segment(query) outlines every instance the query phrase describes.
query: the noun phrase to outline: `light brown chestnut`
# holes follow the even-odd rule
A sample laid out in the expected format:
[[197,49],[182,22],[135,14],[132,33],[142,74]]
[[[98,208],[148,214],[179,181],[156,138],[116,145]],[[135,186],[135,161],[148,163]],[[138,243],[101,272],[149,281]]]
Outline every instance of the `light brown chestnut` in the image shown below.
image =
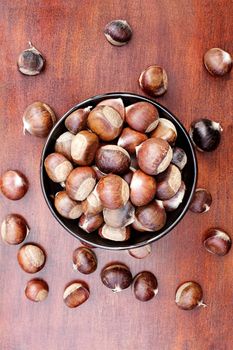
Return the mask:
[[110,141],[116,138],[120,133],[122,128],[123,122],[123,121],[120,114],[113,108],[109,106],[96,106],[90,113],[88,117],[87,123],[89,128],[90,129],[96,134],[98,135],[101,140],[106,141]]
[[156,96],[160,96],[164,94],[167,90],[168,86],[168,79],[166,71],[160,66],[156,65],[152,65],[152,66],[147,67],[141,74],[139,78],[139,85],[142,90],[149,95],[153,97]]
[[129,198],[129,187],[126,181],[121,178],[120,176],[112,174],[110,174],[100,179],[97,185],[97,192],[102,203],[103,207],[110,209],[117,209],[123,206],[128,202]]
[[98,233],[101,237],[112,241],[125,241],[129,239],[130,237],[130,233],[131,231],[129,226],[125,227],[118,227],[118,228],[110,226],[106,224],[103,225],[103,226],[99,228]]
[[106,25],[104,30],[104,34],[106,38],[112,45],[117,46],[122,46],[128,43],[132,36],[132,30],[130,26],[127,22],[126,20],[113,20]]
[[52,181],[58,183],[66,181],[68,176],[71,172],[73,168],[72,164],[66,157],[59,153],[50,153],[46,158],[44,162],[45,169],[48,176]]
[[30,41],[29,42],[29,48],[26,49],[21,52],[19,56],[17,64],[18,66],[19,71],[23,74],[30,76],[38,75],[43,69],[44,68],[45,60],[41,53],[34,47]]
[[12,245],[19,244],[23,242],[27,236],[29,232],[29,228],[25,219],[21,216],[17,214],[8,214],[4,219],[1,226],[1,235],[4,242]]
[[45,263],[46,257],[44,251],[38,246],[34,244],[26,244],[19,249],[17,257],[18,261],[19,264],[24,271],[30,273],[35,273],[41,270],[43,267]]
[[95,188],[89,195],[82,203],[82,209],[84,214],[87,215],[95,215],[100,213],[101,211],[102,213],[103,208],[102,204],[99,198],[99,196],[95,186]]
[[148,137],[144,134],[134,130],[128,127],[127,127],[125,128],[124,128],[118,140],[118,146],[120,146],[124,148],[128,153],[133,154],[136,152],[136,147],[138,146],[144,141],[148,139]]
[[121,98],[116,98],[114,99],[107,99],[100,102],[97,106],[103,106],[101,105],[109,106],[115,109],[120,115],[123,121],[125,118],[125,109],[123,101]]
[[96,178],[94,170],[90,167],[79,167],[74,169],[73,169],[71,173],[69,175],[66,182],[66,189],[68,196],[72,199],[77,201],[81,201],[85,200],[92,191],[94,189],[96,182]]
[[173,145],[175,143],[177,136],[177,131],[175,125],[169,120],[164,118],[160,118],[159,121],[159,122],[155,130],[151,133],[151,137],[154,138],[160,138],[166,140],[169,144]]
[[219,256],[223,256],[227,254],[231,248],[232,242],[230,236],[225,232],[217,228],[211,228],[205,233],[204,237],[203,244],[206,250],[211,253]]
[[197,188],[193,196],[189,209],[190,210],[195,213],[203,213],[209,211],[210,207],[212,203],[212,198],[211,194],[208,190],[201,188]]
[[176,194],[179,189],[180,188],[182,179],[181,178],[181,173],[180,171],[175,165],[171,164],[164,172],[159,174],[156,178],[157,186],[156,193],[156,197],[161,200],[166,200],[171,198]]
[[177,289],[175,297],[175,301],[178,307],[184,310],[191,310],[201,306],[202,307],[206,307],[206,305],[203,301],[203,292],[201,286],[196,282],[190,281],[184,283]]
[[120,174],[118,175],[124,174],[129,170],[130,162],[130,156],[127,151],[123,148],[119,146],[115,145],[106,145],[99,148],[96,154],[95,161],[98,168],[99,169],[104,173],[109,173]]
[[206,52],[204,56],[204,64],[207,70],[211,75],[216,76],[222,76],[230,72],[232,68],[233,62],[231,55],[227,52],[219,48],[212,48]]
[[47,298],[49,289],[48,285],[44,280],[40,279],[33,279],[29,281],[28,280],[25,290],[25,294],[28,299],[34,302],[39,302],[43,301]]
[[66,192],[67,191],[61,191],[55,194],[54,205],[59,214],[64,217],[70,219],[75,219],[79,218],[82,214],[83,212],[81,203],[76,202],[70,198]]
[[137,259],[141,259],[145,258],[149,255],[151,254],[151,246],[152,245],[148,244],[146,245],[145,245],[141,247],[129,249],[128,252],[131,256]]
[[63,300],[67,307],[74,308],[79,306],[88,300],[90,293],[87,284],[81,281],[77,281],[70,283],[65,289],[63,295]]
[[186,188],[185,184],[182,180],[181,182],[181,186],[180,187],[174,196],[169,199],[163,201],[163,205],[166,211],[169,212],[176,210],[182,202],[185,194]]
[[74,111],[66,118],[65,123],[66,128],[71,132],[71,133],[76,134],[80,131],[87,127],[87,119],[92,107],[90,106],[89,106],[83,109],[78,109]]
[[132,286],[135,297],[139,300],[143,302],[150,301],[153,297],[157,295],[158,291],[158,285],[157,280],[153,273],[152,273],[148,271],[143,271],[136,275],[134,278]]
[[112,209],[104,208],[103,211],[103,215],[105,223],[109,226],[116,228],[124,227],[130,225],[134,220],[135,209],[133,205],[132,205],[130,201],[128,201],[125,205],[117,209]]
[[145,231],[154,232],[152,231],[157,231],[164,227],[166,223],[166,213],[161,201],[156,200],[145,206],[140,207],[136,208],[135,216],[135,220],[132,225],[132,227],[141,232]]
[[28,181],[24,174],[17,170],[9,170],[4,173],[0,179],[0,189],[3,195],[7,198],[11,200],[18,200],[22,198],[26,193],[28,191],[28,187],[29,187]]
[[125,112],[126,110],[126,121],[131,128],[139,132],[144,133],[150,132],[155,129],[159,121],[159,115],[158,111],[156,107],[150,103],[146,102],[137,102],[126,107]]
[[154,197],[156,192],[156,183],[155,178],[151,176],[146,174],[142,171],[140,170],[136,170],[133,174],[132,179],[130,183],[130,199],[134,206],[142,206],[150,203]]
[[120,292],[130,286],[132,282],[132,276],[131,272],[127,266],[121,263],[117,263],[109,265],[102,270],[101,275],[101,279],[103,284],[114,292]]
[[84,131],[81,131],[76,135],[74,137],[71,144],[71,155],[73,160],[76,164],[84,166],[86,165],[90,165],[93,161],[95,157],[96,152],[99,146],[99,140],[97,135],[93,133],[86,130],[82,130]]
[[79,271],[80,273],[87,274],[93,273],[96,270],[97,266],[97,259],[95,253],[90,249],[86,247],[78,247],[73,253],[73,267],[74,269]]
[[142,171],[149,175],[156,175],[166,170],[170,163],[172,159],[172,150],[170,146],[167,141],[157,138],[153,138],[145,141],[140,145],[136,149],[136,153],[139,166]]
[[172,163],[177,166],[180,170],[184,170],[183,169],[187,163],[187,156],[185,152],[182,148],[176,147],[174,147],[173,150],[173,155],[171,163]]
[[24,134],[26,131],[30,134],[39,137],[43,137],[41,138],[48,136],[48,135],[56,121],[56,119],[55,115],[53,111],[47,104],[40,102],[35,102],[33,103],[27,107],[23,115],[23,120]]
[[56,153],[60,153],[65,156],[68,160],[72,160],[71,153],[71,143],[74,137],[74,136],[71,132],[67,131],[68,132],[65,132],[58,137],[55,143],[55,151]]
[[94,232],[96,230],[103,224],[103,217],[102,213],[98,213],[100,214],[92,215],[86,215],[84,214],[80,217],[79,222],[79,227],[88,233]]

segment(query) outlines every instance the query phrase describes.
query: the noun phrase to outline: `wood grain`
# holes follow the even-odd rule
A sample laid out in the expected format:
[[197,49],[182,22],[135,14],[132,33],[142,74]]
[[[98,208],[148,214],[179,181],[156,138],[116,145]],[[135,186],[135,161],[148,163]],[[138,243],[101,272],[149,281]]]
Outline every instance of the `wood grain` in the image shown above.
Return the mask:
[[[18,266],[16,258],[18,247],[10,247],[0,242],[0,271],[1,291],[0,314],[0,350],[58,349],[135,350],[231,350],[233,346],[232,325],[233,288],[232,250],[225,258],[214,257],[203,250],[201,243],[203,233],[208,227],[218,226],[232,234],[233,220],[233,206],[232,105],[233,75],[220,79],[213,78],[203,69],[202,58],[204,51],[212,47],[220,47],[233,53],[232,38],[233,3],[229,0],[178,0],[93,1],[89,0],[17,1],[0,1],[0,61],[0,103],[1,173],[7,169],[19,169],[29,178],[30,190],[22,200],[15,202],[0,197],[0,219],[12,212],[23,214],[32,229],[27,241],[40,243],[45,249],[48,257],[45,268],[35,276],[45,278],[51,288],[48,299],[40,304],[34,304],[24,297],[24,286],[32,276],[23,272]],[[137,83],[138,76],[145,67],[154,63],[162,64],[167,71],[169,78],[169,91],[158,100],[178,116],[187,128],[193,119],[206,116],[221,122],[224,130],[221,145],[215,152],[208,154],[198,154],[199,174],[198,184],[209,189],[213,196],[213,204],[209,212],[199,216],[189,212],[173,232],[154,244],[152,256],[139,262],[124,252],[96,251],[99,263],[98,270],[87,278],[72,270],[71,257],[79,242],[62,229],[49,212],[42,195],[39,182],[39,170],[40,156],[44,140],[22,134],[22,114],[27,105],[39,99],[51,105],[59,118],[74,104],[96,94],[114,91],[125,91],[141,93]],[[99,274],[104,264],[116,260],[124,262],[131,268],[133,274],[145,269],[153,271],[158,278],[159,294],[155,299],[147,303],[141,303],[134,298],[130,289],[120,294],[113,294],[101,285]],[[174,294],[178,284],[188,280],[195,280],[202,285],[207,308],[188,312],[179,310],[174,303]],[[27,77],[20,74],[16,67],[17,57],[29,40],[43,53],[47,61],[45,72],[37,77]],[[126,47],[117,48],[110,45],[103,36],[103,29],[106,23],[115,18],[127,19],[133,29],[133,38]],[[75,310],[67,309],[62,300],[63,287],[73,279],[83,279],[90,285],[91,296],[87,303]]]

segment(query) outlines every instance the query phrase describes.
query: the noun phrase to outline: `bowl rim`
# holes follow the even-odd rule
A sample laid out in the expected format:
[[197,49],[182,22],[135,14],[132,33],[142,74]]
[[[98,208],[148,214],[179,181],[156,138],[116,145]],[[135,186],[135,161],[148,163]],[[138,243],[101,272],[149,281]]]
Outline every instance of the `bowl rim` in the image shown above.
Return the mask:
[[[195,190],[197,182],[197,177],[198,169],[197,160],[194,147],[188,133],[183,125],[176,116],[172,113],[165,107],[156,101],[146,96],[134,93],[128,92],[110,92],[93,96],[78,103],[67,111],[55,124],[47,137],[46,141],[43,148],[41,155],[40,164],[40,184],[44,198],[51,212],[55,219],[59,222],[61,226],[73,236],[77,239],[96,248],[118,251],[119,250],[126,250],[138,248],[156,241],[163,237],[173,230],[182,219],[187,212]],[[193,175],[194,179],[188,200],[181,213],[172,224],[159,234],[148,239],[144,241],[124,246],[109,246],[104,244],[100,244],[92,242],[82,237],[78,237],[78,233],[74,233],[71,229],[68,228],[58,216],[51,204],[46,193],[43,179],[44,171],[44,164],[45,154],[51,137],[55,130],[59,125],[63,123],[67,116],[77,109],[82,107],[84,105],[90,104],[97,100],[101,99],[116,98],[122,98],[120,97],[131,98],[139,98],[154,105],[170,116],[171,118],[175,120],[186,137],[187,141],[189,144],[192,156],[194,171]]]

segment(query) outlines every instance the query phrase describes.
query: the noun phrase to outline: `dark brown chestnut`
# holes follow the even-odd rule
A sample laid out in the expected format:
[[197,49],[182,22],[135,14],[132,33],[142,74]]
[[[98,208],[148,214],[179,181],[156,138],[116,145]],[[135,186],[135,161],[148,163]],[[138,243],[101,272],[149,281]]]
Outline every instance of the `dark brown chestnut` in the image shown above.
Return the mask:
[[127,22],[126,20],[113,20],[106,25],[104,30],[104,34],[106,38],[112,45],[117,46],[122,46],[128,43],[132,36],[132,30],[130,26]]
[[18,261],[19,264],[24,271],[30,273],[35,273],[41,270],[43,267],[45,263],[46,257],[44,251],[38,246],[34,244],[27,244],[25,245],[19,249],[17,257]]
[[203,213],[208,211],[209,210],[212,203],[212,198],[211,193],[207,190],[202,188],[198,188],[195,192],[192,199],[189,209],[190,210],[195,213]]
[[118,228],[110,226],[106,224],[105,224],[99,228],[98,233],[101,237],[109,240],[116,241],[125,241],[129,239],[131,231],[129,226],[125,227],[118,227]]
[[124,174],[129,170],[130,162],[130,156],[127,151],[123,148],[119,146],[115,145],[106,145],[99,148],[96,154],[95,161],[97,166],[102,172],[107,174],[110,173],[119,174]]
[[85,200],[92,191],[94,189],[96,182],[96,176],[94,170],[90,167],[85,166],[87,167],[79,167],[72,170],[67,179],[66,184],[66,189],[68,196],[72,199],[77,201],[81,201]]
[[44,164],[46,172],[48,176],[53,182],[60,183],[66,181],[67,178],[73,169],[73,166],[71,162],[63,155],[59,153],[50,153],[45,159]]
[[136,152],[136,147],[140,145],[143,141],[147,140],[149,138],[143,133],[141,133],[132,129],[128,127],[124,128],[118,140],[118,146],[120,146],[124,148],[128,153],[133,154]]
[[126,121],[131,128],[139,132],[144,133],[150,132],[155,129],[158,124],[159,120],[159,115],[158,111],[156,107],[150,103],[146,102],[137,102],[126,107],[125,112],[126,110]]
[[99,228],[103,223],[103,217],[102,213],[98,213],[100,214],[92,215],[86,215],[84,214],[80,217],[79,222],[79,227],[88,233],[93,232]]
[[151,232],[160,230],[165,225],[166,221],[166,214],[165,210],[161,201],[156,200],[145,206],[143,206],[136,208],[135,216],[135,220],[132,225],[137,231],[149,231]]
[[28,280],[25,290],[25,294],[28,299],[34,302],[39,302],[43,301],[47,298],[49,289],[48,285],[44,280],[40,279],[33,279],[29,281]]
[[74,137],[74,136],[71,132],[67,131],[68,132],[65,132],[58,137],[55,143],[55,151],[56,153],[60,153],[65,156],[68,160],[72,160],[71,153],[71,144]]
[[143,271],[136,275],[134,278],[132,286],[134,293],[135,297],[139,300],[143,302],[149,301],[150,300],[155,296],[157,295],[158,291],[158,285],[157,280],[153,273],[152,273],[148,271]]
[[25,239],[29,232],[29,228],[25,219],[21,216],[17,214],[10,214],[5,217],[5,218],[2,223],[1,228],[1,234],[3,241],[9,244],[13,245],[22,243]]
[[166,71],[160,66],[156,65],[152,65],[152,66],[147,67],[141,74],[139,78],[139,85],[142,90],[149,95],[153,97],[156,96],[160,96],[164,94],[167,90],[168,86],[168,79]]
[[130,201],[128,201],[125,205],[117,209],[112,209],[104,208],[103,210],[103,214],[104,220],[106,224],[112,227],[118,228],[127,226],[131,224],[134,220],[135,209],[133,205],[132,205]]
[[92,107],[90,106],[87,107],[83,109],[78,109],[74,111],[66,118],[65,123],[66,128],[71,132],[71,133],[76,134],[80,131],[84,129],[87,125],[87,119]]
[[142,171],[140,170],[136,170],[133,174],[130,184],[130,199],[134,206],[142,206],[150,203],[154,197],[156,192],[156,183],[155,178],[151,176],[146,174]]
[[98,136],[93,133],[86,130],[82,130],[84,131],[81,131],[76,135],[74,137],[71,144],[71,155],[73,160],[76,164],[84,166],[86,165],[90,165],[93,161],[95,157],[96,152],[99,146],[99,141]]
[[97,266],[97,258],[94,252],[90,249],[86,247],[78,247],[73,253],[73,267],[74,269],[79,271],[80,273],[87,274],[93,273],[96,270]]
[[0,188],[3,195],[7,198],[11,200],[18,200],[22,198],[26,193],[28,189],[29,184],[27,179],[24,174],[17,170],[7,170],[2,176],[0,180]]
[[71,283],[65,288],[63,295],[63,298],[64,302],[68,307],[73,308],[77,307],[84,303],[84,302],[88,300],[90,294],[88,286],[84,282],[80,281],[76,281]]
[[164,172],[159,174],[156,178],[157,187],[156,192],[156,197],[161,200],[166,200],[171,198],[176,194],[179,189],[180,188],[182,179],[181,178],[181,173],[180,171],[175,165],[171,164]]
[[169,144],[173,145],[175,143],[177,136],[177,131],[175,126],[170,120],[163,118],[159,118],[159,122],[157,126],[153,132],[151,133],[151,137],[154,138],[160,138],[166,140]]
[[66,192],[67,191],[61,191],[55,194],[54,205],[59,214],[64,217],[70,219],[75,219],[79,218],[82,214],[83,212],[82,208],[82,204],[75,201],[70,198]]
[[102,270],[101,275],[101,279],[104,285],[108,288],[109,288],[114,292],[119,292],[127,288],[131,285],[132,281],[132,275],[128,267],[125,265],[121,263],[114,263],[116,264],[109,265]]
[[45,64],[45,60],[41,53],[34,47],[30,41],[29,42],[29,48],[26,49],[21,52],[19,56],[17,64],[18,66],[19,71],[23,74],[31,76],[38,75],[43,69]]
[[121,177],[129,184],[127,185],[130,185],[133,175],[135,170],[131,168],[130,168],[128,172]]
[[187,156],[185,152],[182,148],[178,147],[174,147],[173,150],[173,155],[171,163],[175,165],[181,170],[183,170],[183,169],[187,163]]
[[206,118],[202,118],[194,121],[191,124],[189,134],[195,147],[200,151],[205,152],[209,152],[213,151],[219,146],[221,139],[221,134],[223,130],[220,124],[216,122]]
[[113,99],[108,99],[104,100],[97,104],[97,106],[106,105],[104,106],[109,106],[115,109],[120,115],[123,121],[125,118],[125,109],[123,101],[121,98],[115,98]]
[[181,186],[180,187],[174,196],[169,199],[163,201],[163,205],[166,211],[169,212],[176,210],[182,202],[185,194],[186,188],[185,184],[182,180],[181,182]]
[[219,48],[212,48],[206,52],[204,56],[204,64],[207,70],[211,75],[216,76],[222,76],[230,72],[232,68],[233,61],[231,55],[227,52]]
[[141,259],[145,258],[149,255],[151,254],[151,246],[152,245],[148,244],[146,245],[145,245],[141,247],[129,249],[128,252],[131,256],[137,259]]
[[231,248],[232,242],[230,236],[225,232],[217,228],[210,228],[205,234],[203,242],[203,244],[206,250],[211,253],[219,256],[223,256],[227,254]]
[[184,310],[191,310],[201,306],[206,308],[206,304],[203,301],[203,292],[201,286],[196,282],[191,281],[183,283],[178,289],[177,289],[175,297],[175,301],[178,307]]

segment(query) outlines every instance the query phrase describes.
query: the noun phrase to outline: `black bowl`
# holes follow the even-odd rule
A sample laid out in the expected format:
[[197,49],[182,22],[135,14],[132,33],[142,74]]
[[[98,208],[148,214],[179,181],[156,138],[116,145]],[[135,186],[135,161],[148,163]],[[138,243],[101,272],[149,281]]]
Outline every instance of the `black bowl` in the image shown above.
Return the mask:
[[[194,150],[188,134],[183,126],[172,113],[158,103],[146,97],[129,93],[109,93],[90,98],[76,105],[71,109],[59,120],[50,133],[47,140],[42,153],[40,169],[40,175],[42,191],[50,210],[59,223],[70,233],[77,238],[91,245],[96,247],[114,250],[120,250],[133,248],[142,246],[157,240],[165,235],[174,228],[183,217],[188,209],[196,185],[197,173],[197,164]],[[71,220],[61,217],[57,212],[54,206],[52,196],[62,189],[60,185],[52,182],[48,177],[44,168],[44,161],[47,155],[53,152],[56,139],[67,130],[64,123],[67,116],[75,110],[79,108],[84,108],[88,106],[95,106],[101,101],[108,98],[119,98],[120,96],[123,99],[125,106],[141,101],[145,101],[151,103],[156,106],[159,112],[160,116],[168,119],[172,121],[176,127],[178,134],[176,145],[183,148],[186,152],[188,161],[182,173],[182,177],[186,185],[186,191],[184,199],[181,205],[174,212],[168,213],[166,225],[160,231],[154,232],[148,232],[142,233],[132,232],[130,239],[124,242],[117,242],[108,240],[100,237],[96,232],[92,233],[87,233],[78,227],[78,220]]]

